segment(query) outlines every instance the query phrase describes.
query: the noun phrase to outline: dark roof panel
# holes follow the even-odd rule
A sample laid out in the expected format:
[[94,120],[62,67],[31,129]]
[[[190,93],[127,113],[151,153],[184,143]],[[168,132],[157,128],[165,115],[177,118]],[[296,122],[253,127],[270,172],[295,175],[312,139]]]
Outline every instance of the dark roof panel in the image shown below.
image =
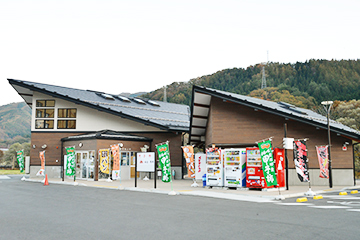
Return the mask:
[[188,106],[184,105],[157,101],[157,105],[149,104],[144,101],[144,104],[140,104],[134,101],[128,101],[121,99],[122,97],[95,91],[77,89],[58,86],[33,82],[8,79],[9,82],[18,92],[17,87],[26,88],[35,91],[41,92],[48,95],[70,101],[100,110],[106,111],[112,114],[116,115],[136,121],[162,129],[176,131],[188,131],[190,123],[189,118],[190,114],[190,110]]

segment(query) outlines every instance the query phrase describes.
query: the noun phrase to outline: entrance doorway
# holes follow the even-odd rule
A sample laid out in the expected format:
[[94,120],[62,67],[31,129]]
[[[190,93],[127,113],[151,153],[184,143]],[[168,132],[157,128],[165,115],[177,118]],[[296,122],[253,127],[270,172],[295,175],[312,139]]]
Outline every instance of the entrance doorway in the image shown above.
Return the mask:
[[130,178],[134,178],[135,176],[135,160],[136,152],[125,151],[121,151],[120,154],[120,162],[121,166],[129,166],[130,168]]
[[95,151],[93,150],[89,151],[76,151],[76,177],[82,179],[94,179],[94,167]]

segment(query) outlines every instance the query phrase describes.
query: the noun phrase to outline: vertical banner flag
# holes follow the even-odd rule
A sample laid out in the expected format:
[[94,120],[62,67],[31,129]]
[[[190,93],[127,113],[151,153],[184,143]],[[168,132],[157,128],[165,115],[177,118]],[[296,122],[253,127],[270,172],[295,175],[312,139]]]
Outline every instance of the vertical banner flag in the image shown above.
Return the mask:
[[17,160],[20,170],[21,174],[24,170],[24,150],[19,150],[21,151],[17,151]]
[[109,174],[109,149],[100,149],[99,152],[100,166],[100,170],[102,173]]
[[320,178],[329,178],[329,170],[328,163],[329,165],[328,156],[328,146],[316,146],[316,149],[319,163],[320,167]]
[[162,181],[165,182],[171,182],[172,179],[171,174],[170,158],[169,147],[168,142],[167,142],[160,145],[157,145],[158,156],[160,164],[160,166],[162,170]]
[[45,176],[45,149],[43,152],[42,150],[39,154],[41,163],[41,167],[37,174],[35,175],[40,176]]
[[113,157],[113,161],[112,178],[113,180],[120,179],[120,160],[119,151],[120,149],[119,144],[115,144],[117,145],[111,145],[111,150]]
[[298,141],[294,141],[294,162],[297,174],[298,174],[298,177],[301,182],[309,182],[309,174],[307,164],[308,159],[307,158],[307,154],[306,141],[304,140],[296,140]]
[[277,181],[275,167],[275,163],[273,157],[271,144],[271,140],[268,140],[257,144],[259,148],[262,162],[262,167],[264,175],[265,181],[266,179],[267,186],[275,186],[277,185]]
[[195,174],[194,157],[194,151],[193,146],[183,146],[182,148],[183,150],[184,156],[186,160],[186,165],[188,169],[188,177],[191,178],[195,178]]
[[66,165],[66,169],[65,171],[67,176],[71,176],[75,175],[76,171],[75,166],[76,166],[75,155],[75,146],[70,146],[72,147],[66,147],[66,152],[67,158]]

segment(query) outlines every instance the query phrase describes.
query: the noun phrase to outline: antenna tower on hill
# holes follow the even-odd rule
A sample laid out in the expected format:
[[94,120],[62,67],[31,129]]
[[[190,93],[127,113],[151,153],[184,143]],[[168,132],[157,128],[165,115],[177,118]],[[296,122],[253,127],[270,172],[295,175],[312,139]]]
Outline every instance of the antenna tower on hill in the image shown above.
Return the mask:
[[265,70],[265,66],[269,61],[269,53],[267,50],[267,62],[263,62],[261,63],[262,65],[262,80],[261,89],[265,88],[267,87],[266,82]]
[[262,65],[262,80],[261,89],[268,87],[266,85],[265,67],[266,63],[267,62],[263,62],[261,63]]

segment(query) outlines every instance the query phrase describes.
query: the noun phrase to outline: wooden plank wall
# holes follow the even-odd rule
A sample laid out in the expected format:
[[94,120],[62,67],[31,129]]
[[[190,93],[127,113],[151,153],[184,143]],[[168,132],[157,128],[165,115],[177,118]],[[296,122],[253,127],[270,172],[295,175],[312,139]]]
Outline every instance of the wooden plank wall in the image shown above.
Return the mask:
[[[288,120],[272,114],[260,111],[255,111],[254,109],[230,102],[224,102],[220,99],[213,97],[211,103],[211,109],[209,118],[213,124],[208,124],[207,131],[212,133],[212,138],[206,140],[206,146],[210,144],[219,144],[250,143],[255,142],[268,137],[273,137],[273,147],[282,147],[282,140],[284,136],[284,123],[287,123],[287,136],[292,137],[296,139],[309,138],[307,142],[309,162],[309,168],[319,168],[315,147],[317,145],[327,145],[327,129],[317,129],[313,126],[299,122]],[[353,168],[353,161],[351,140],[341,136],[331,133],[331,140],[332,146],[331,150],[332,168],[349,169]],[[294,168],[292,150],[288,150],[289,167]],[[349,142],[347,151],[342,151],[342,146],[345,142]],[[211,135],[207,133],[206,136]]]

